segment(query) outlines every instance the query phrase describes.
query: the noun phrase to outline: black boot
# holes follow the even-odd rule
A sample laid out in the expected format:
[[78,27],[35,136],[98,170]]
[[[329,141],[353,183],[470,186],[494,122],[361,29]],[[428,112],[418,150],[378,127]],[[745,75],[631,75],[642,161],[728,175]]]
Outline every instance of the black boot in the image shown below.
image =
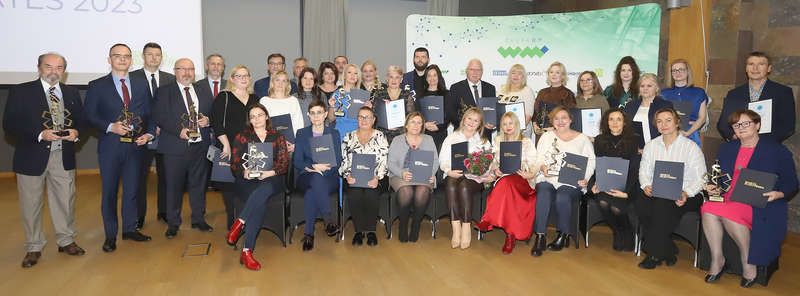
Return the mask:
[[570,237],[567,233],[558,232],[556,239],[546,246],[550,250],[556,251],[559,251],[565,247],[569,247],[569,241]]
[[411,224],[411,230],[409,236],[409,241],[412,242],[417,242],[419,238],[420,230],[421,218],[418,219],[415,217]]
[[534,245],[532,249],[531,250],[531,255],[535,257],[541,256],[543,252],[546,247],[546,234],[539,234],[537,233],[534,239]]
[[613,238],[612,249],[616,251],[621,251],[622,249],[622,238],[623,234],[619,231],[616,229],[612,229],[612,236]]
[[400,242],[403,243],[407,242],[409,240],[408,223],[408,218],[407,216],[404,220],[402,216],[401,216],[399,220],[398,232],[398,237]]

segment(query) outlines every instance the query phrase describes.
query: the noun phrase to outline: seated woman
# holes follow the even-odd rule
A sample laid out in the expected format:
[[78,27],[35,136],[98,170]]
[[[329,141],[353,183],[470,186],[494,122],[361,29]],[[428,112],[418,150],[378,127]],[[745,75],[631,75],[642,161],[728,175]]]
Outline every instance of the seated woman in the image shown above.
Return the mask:
[[[494,138],[494,150],[493,173],[500,179],[494,184],[494,188],[487,198],[485,211],[481,220],[477,226],[481,231],[487,231],[495,227],[503,228],[506,233],[505,243],[502,249],[503,254],[510,254],[513,250],[516,240],[528,240],[531,236],[535,214],[536,196],[532,183],[539,169],[535,164],[536,156],[535,146],[531,139],[523,136],[517,116],[513,113],[507,112],[501,118],[499,128],[500,133]],[[499,169],[500,161],[500,142],[510,142],[514,141],[521,142],[520,170],[506,175]]]
[[[246,128],[237,134],[232,144],[232,156],[231,169],[236,179],[236,185],[240,196],[247,196],[245,207],[226,235],[228,244],[235,245],[239,238],[242,230],[245,230],[245,241],[240,258],[240,263],[250,270],[258,270],[262,267],[252,254],[258,234],[262,225],[268,199],[276,193],[283,191],[284,180],[275,177],[285,175],[288,169],[289,158],[285,138],[272,128],[266,108],[260,104],[255,104],[248,107],[249,124]],[[244,161],[243,156],[248,150],[248,143],[271,143],[273,147],[273,170],[261,172],[259,176],[254,178],[250,174],[250,170],[243,167]]]
[[[330,206],[330,195],[338,191],[339,180],[338,175],[338,167],[342,160],[340,144],[338,131],[325,125],[327,113],[324,101],[316,100],[310,103],[308,110],[311,126],[300,129],[296,137],[296,149],[293,155],[296,183],[296,189],[304,192],[304,207],[305,225],[302,249],[308,251],[314,248],[314,230],[316,218],[321,216],[326,222],[325,232],[329,236],[334,236],[340,231]],[[312,138],[324,135],[330,135],[333,141],[333,150],[335,154],[335,163],[314,163],[312,156],[312,148],[310,142]],[[301,85],[305,82],[301,81]]]
[[483,115],[481,110],[476,107],[471,107],[465,111],[458,129],[444,139],[439,156],[440,168],[446,176],[445,181],[446,196],[448,204],[453,233],[450,247],[464,249],[469,248],[471,242],[472,200],[473,195],[483,190],[484,184],[490,183],[495,179],[489,171],[483,176],[472,176],[461,170],[453,170],[451,162],[452,151],[451,146],[458,143],[467,142],[469,154],[476,152],[491,150],[491,144],[486,138],[482,137],[484,125]]
[[[568,247],[570,238],[574,235],[573,231],[575,227],[572,223],[572,215],[578,215],[572,211],[573,202],[579,202],[582,195],[586,192],[589,180],[594,173],[595,157],[593,146],[589,137],[570,128],[572,121],[571,113],[563,106],[555,106],[549,114],[550,122],[554,130],[543,133],[538,143],[536,163],[540,168],[540,173],[537,178],[535,189],[537,194],[535,223],[534,224],[536,235],[535,243],[531,251],[531,256],[541,256],[545,248],[555,251],[560,251],[564,246]],[[567,152],[587,157],[587,166],[585,170],[585,177],[577,182],[578,187],[558,182],[558,175]],[[546,245],[546,232],[551,206],[554,202],[557,219],[557,236],[551,243]]]
[[634,251],[634,229],[629,220],[627,210],[632,197],[627,192],[635,192],[638,188],[637,183],[640,158],[638,154],[637,140],[629,119],[621,109],[613,108],[603,114],[600,124],[600,133],[595,139],[594,145],[596,157],[615,157],[625,159],[629,161],[627,180],[624,188],[614,189],[605,192],[599,191],[596,185],[591,186],[591,190],[597,200],[601,212],[606,222],[610,226],[613,236],[613,249],[617,251]]
[[[722,173],[732,175],[730,190],[723,194],[724,202],[706,202],[701,209],[704,233],[708,241],[712,257],[709,273],[704,280],[709,283],[717,281],[725,271],[727,259],[738,260],[734,258],[724,258],[722,247],[723,231],[727,232],[738,246],[743,271],[740,284],[743,288],[753,286],[758,273],[767,273],[766,267],[776,261],[780,253],[781,245],[787,233],[787,202],[798,190],[797,175],[791,153],[785,146],[768,139],[760,139],[759,132],[761,125],[761,117],[752,110],[740,110],[731,114],[728,121],[738,139],[721,145],[718,156]],[[775,174],[779,177],[773,190],[763,194],[768,201],[766,208],[753,207],[747,204],[731,201],[730,197],[742,168],[747,168]],[[719,188],[708,184],[706,188],[711,195],[719,194]]]
[[[376,224],[379,208],[379,196],[385,187],[380,184],[387,172],[387,158],[389,146],[383,133],[373,128],[375,121],[375,115],[371,108],[364,106],[358,110],[358,128],[345,136],[341,147],[343,160],[339,170],[340,175],[344,177],[346,181],[344,192],[352,215],[355,231],[352,244],[357,246],[362,244],[366,232],[368,246],[376,246],[378,242],[375,232]],[[374,177],[367,184],[368,188],[352,187],[357,181],[352,175],[353,154],[375,154],[375,162]]]
[[[648,254],[638,267],[645,269],[652,269],[665,262],[670,266],[675,264],[677,260],[676,255],[678,251],[673,241],[671,235],[684,213],[698,210],[703,199],[696,196],[702,188],[704,182],[702,178],[706,170],[704,155],[698,146],[693,142],[679,133],[680,119],[676,111],[671,108],[664,108],[656,111],[653,119],[661,135],[657,137],[644,146],[639,172],[639,180],[643,195],[636,200],[635,204],[640,223],[643,231],[643,251]],[[653,196],[653,186],[655,161],[681,162],[684,166],[681,197],[677,201]],[[642,87],[643,94],[648,91]]]
[[[435,185],[435,174],[438,169],[438,159],[435,145],[431,136],[422,133],[424,119],[421,113],[413,112],[406,116],[405,127],[405,133],[394,138],[389,148],[389,160],[388,164],[390,185],[397,192],[399,208],[399,238],[400,242],[415,242],[419,239],[420,224],[428,206],[431,192]],[[430,151],[433,155],[433,163],[431,167],[431,177],[425,182],[412,182],[413,175],[410,171],[412,151]],[[408,230],[408,222],[412,207],[413,202],[413,217],[410,234]]]

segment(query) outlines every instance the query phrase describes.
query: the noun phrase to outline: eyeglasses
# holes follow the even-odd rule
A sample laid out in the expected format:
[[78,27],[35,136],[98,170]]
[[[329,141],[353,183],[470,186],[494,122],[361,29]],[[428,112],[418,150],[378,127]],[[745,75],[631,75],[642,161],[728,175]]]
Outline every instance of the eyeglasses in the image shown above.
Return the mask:
[[325,111],[309,111],[309,115],[314,116],[322,115],[326,113]]
[[132,57],[132,55],[128,54],[113,54],[112,53],[111,58],[116,59],[131,59]]
[[233,78],[238,79],[242,79],[249,78],[250,76],[249,74],[239,75],[241,74],[236,74],[232,76]]
[[266,117],[266,114],[262,113],[259,114],[255,115],[253,115],[249,116],[250,119],[253,120],[251,119],[256,119],[264,117]]
[[685,68],[680,68],[678,69],[671,69],[671,73],[683,73],[687,72],[687,69]]
[[732,124],[732,128],[737,129],[742,129],[750,127],[753,122],[754,121],[742,121],[744,122],[740,122]]
[[360,120],[366,120],[364,121],[370,120],[374,117],[370,115],[359,115],[358,118]]
[[580,81],[581,83],[586,82],[593,82],[593,79],[591,78],[587,78],[589,79],[581,79]]

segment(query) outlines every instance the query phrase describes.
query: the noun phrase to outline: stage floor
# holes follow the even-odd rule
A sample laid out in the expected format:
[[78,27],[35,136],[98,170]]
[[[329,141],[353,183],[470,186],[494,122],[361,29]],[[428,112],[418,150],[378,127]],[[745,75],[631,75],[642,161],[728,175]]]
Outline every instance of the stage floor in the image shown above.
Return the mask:
[[[101,251],[104,238],[100,209],[100,180],[97,174],[78,175],[76,206],[77,243],[88,252],[82,257],[73,257],[58,253],[48,209],[43,208],[44,227],[48,242],[37,265],[26,270],[20,267],[25,251],[15,179],[11,177],[0,177],[0,223],[5,226],[7,235],[0,245],[0,290],[5,295],[281,295],[409,295],[419,293],[430,295],[444,294],[529,295],[557,294],[564,295],[687,295],[697,293],[708,295],[796,295],[800,288],[797,276],[800,272],[800,235],[790,234],[784,246],[781,267],[767,288],[757,285],[747,291],[739,287],[739,277],[727,274],[716,284],[703,283],[705,272],[691,267],[692,253],[689,244],[680,242],[679,260],[675,266],[646,271],[636,267],[641,257],[613,251],[610,247],[610,230],[603,225],[592,228],[590,248],[568,248],[560,252],[547,252],[540,258],[529,256],[530,246],[520,241],[512,255],[503,255],[500,251],[505,236],[499,229],[488,233],[484,241],[477,241],[474,231],[472,247],[466,251],[450,249],[450,226],[447,220],[441,221],[438,239],[430,238],[431,224],[423,221],[421,240],[415,244],[400,244],[396,237],[388,241],[379,224],[379,246],[354,247],[350,244],[353,228],[348,224],[344,241],[337,243],[323,234],[318,223],[315,250],[303,253],[299,241],[302,236],[302,228],[295,231],[294,242],[285,249],[271,232],[261,231],[255,255],[263,266],[260,272],[249,271],[238,264],[238,253],[224,243],[225,215],[219,192],[208,192],[207,221],[216,229],[212,233],[203,233],[190,229],[188,201],[184,202],[184,223],[177,237],[169,240],[163,236],[167,226],[155,220],[155,183],[150,184],[148,217],[143,232],[153,237],[153,241],[142,243],[118,240],[116,252],[108,254]],[[182,256],[187,245],[211,243],[208,256]]]

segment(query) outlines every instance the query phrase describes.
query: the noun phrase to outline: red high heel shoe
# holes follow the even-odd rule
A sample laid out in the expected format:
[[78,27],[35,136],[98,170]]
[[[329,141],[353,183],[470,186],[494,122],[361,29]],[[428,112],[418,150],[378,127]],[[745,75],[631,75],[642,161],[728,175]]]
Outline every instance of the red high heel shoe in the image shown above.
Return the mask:
[[515,246],[516,238],[512,235],[510,234],[506,236],[505,242],[502,248],[502,252],[505,254],[511,254]]
[[234,223],[231,227],[226,236],[226,240],[229,245],[236,245],[236,244],[239,239],[244,226],[244,222],[240,219],[236,219]]
[[481,220],[480,222],[476,224],[476,227],[482,232],[486,232],[490,230],[491,224],[487,221]]
[[259,262],[255,260],[252,254],[252,251],[246,249],[242,251],[240,258],[240,264],[244,265],[247,269],[253,270],[256,271],[260,270],[261,266]]

